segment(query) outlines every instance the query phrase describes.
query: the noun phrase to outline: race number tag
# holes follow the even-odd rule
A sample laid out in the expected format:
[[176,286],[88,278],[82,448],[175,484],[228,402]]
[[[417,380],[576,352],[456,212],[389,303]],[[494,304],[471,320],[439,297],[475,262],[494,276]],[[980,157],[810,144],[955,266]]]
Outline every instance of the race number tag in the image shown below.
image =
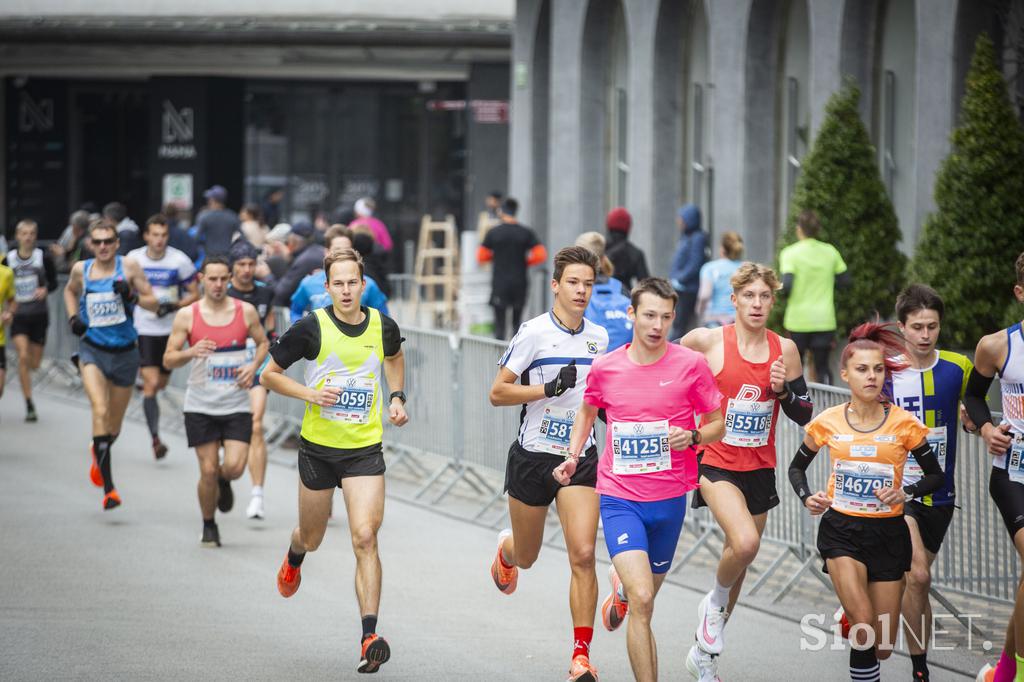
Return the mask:
[[96,328],[112,326],[124,323],[127,319],[122,298],[115,292],[92,292],[86,294],[86,304],[89,326]]
[[240,369],[246,364],[247,350],[232,350],[213,354],[207,357],[207,383],[213,386],[224,387],[236,385]]
[[768,444],[772,426],[772,413],[775,401],[749,401],[734,399],[729,399],[725,417],[725,435],[722,442],[733,446],[750,448],[763,446]]
[[643,474],[657,472],[671,469],[672,464],[668,438],[669,425],[667,420],[650,422],[612,422],[613,473],[619,475]]
[[1024,483],[1024,434],[1013,434],[1013,438],[1010,451],[1007,457],[1007,470],[1010,480],[1019,483]]
[[[946,426],[931,428],[926,437],[928,443],[939,462],[941,469],[946,472],[947,435]],[[923,471],[917,461],[912,455],[908,454],[904,467],[903,478],[903,485],[911,485],[922,479]]]
[[832,507],[839,511],[853,512],[863,514],[879,514],[891,511],[889,505],[882,503],[875,495],[876,491],[887,487],[891,489],[894,485],[894,467],[890,464],[877,462],[837,460],[833,466],[834,486]]
[[157,299],[159,303],[177,303],[179,299],[179,289],[178,285],[172,286],[152,285],[152,290],[153,294]]
[[575,415],[577,410],[557,407],[546,407],[541,422],[539,432],[540,438],[535,446],[537,451],[563,456],[568,453],[571,430]]
[[369,377],[345,377],[329,375],[324,383],[324,387],[336,386],[342,389],[335,406],[321,408],[321,416],[327,419],[350,423],[364,424],[368,422],[370,410],[373,404],[376,383],[374,379]]
[[18,303],[24,303],[34,301],[36,290],[39,286],[37,274],[30,275],[21,275],[15,277],[15,301]]

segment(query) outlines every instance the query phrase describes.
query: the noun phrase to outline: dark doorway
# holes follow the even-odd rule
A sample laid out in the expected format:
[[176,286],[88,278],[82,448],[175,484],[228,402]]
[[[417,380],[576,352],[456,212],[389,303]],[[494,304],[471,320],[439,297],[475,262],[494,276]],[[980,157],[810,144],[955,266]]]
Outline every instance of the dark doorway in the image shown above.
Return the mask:
[[130,216],[140,224],[159,207],[151,202],[147,163],[149,148],[149,96],[143,86],[90,84],[72,88],[71,202],[74,209],[88,202],[100,210],[107,202],[118,201],[126,205]]

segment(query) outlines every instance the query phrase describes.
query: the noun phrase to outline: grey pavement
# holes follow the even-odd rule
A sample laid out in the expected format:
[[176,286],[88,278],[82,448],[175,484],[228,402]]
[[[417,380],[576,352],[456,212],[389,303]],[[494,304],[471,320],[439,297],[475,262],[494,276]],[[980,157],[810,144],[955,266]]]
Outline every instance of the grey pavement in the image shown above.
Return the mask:
[[[268,520],[257,522],[243,518],[249,487],[247,477],[235,484],[236,509],[219,522],[224,546],[218,550],[199,547],[201,524],[195,496],[197,466],[181,435],[167,433],[170,455],[160,463],[153,462],[144,425],[128,421],[113,451],[114,477],[125,504],[112,512],[101,511],[101,493],[88,482],[89,413],[79,402],[39,395],[40,423],[25,424],[16,384],[10,384],[0,406],[0,678],[4,680],[73,679],[357,679],[359,616],[352,588],[353,566],[341,499],[322,548],[304,561],[302,589],[289,601],[278,596],[274,580],[296,517],[296,472],[293,468],[271,464],[266,487]],[[487,570],[495,547],[495,532],[392,497],[388,502],[380,541],[385,580],[379,630],[392,644],[393,657],[375,678],[382,680],[563,680],[569,663],[571,627],[567,606],[568,569],[564,552],[546,546],[534,567],[520,575],[518,591],[510,597],[496,592]],[[846,650],[800,651],[800,626],[762,611],[739,607],[731,620],[719,672],[723,680],[847,680]],[[692,638],[699,593],[667,583],[657,601],[654,624],[660,652],[661,680],[689,680],[683,661]],[[603,631],[599,615],[592,657],[604,680],[631,680],[623,634]],[[906,657],[896,656],[882,664],[884,680],[909,680],[911,667]],[[964,679],[936,670],[933,679]]]

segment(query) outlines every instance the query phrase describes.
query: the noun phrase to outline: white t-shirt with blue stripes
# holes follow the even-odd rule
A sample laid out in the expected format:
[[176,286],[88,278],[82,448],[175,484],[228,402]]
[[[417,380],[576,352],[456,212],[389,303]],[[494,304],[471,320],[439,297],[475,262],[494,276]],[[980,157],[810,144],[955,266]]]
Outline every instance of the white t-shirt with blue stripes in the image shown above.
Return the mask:
[[[567,444],[568,436],[565,421],[581,406],[588,373],[595,358],[605,353],[608,346],[608,334],[604,328],[586,319],[580,332],[574,334],[560,327],[550,311],[523,323],[498,363],[518,376],[522,385],[544,384],[555,378],[560,370],[574,359],[577,369],[577,379],[575,387],[556,397],[538,400],[524,404],[518,438],[521,446],[528,451],[558,453],[558,441]],[[594,441],[592,432],[584,448],[590,448]]]

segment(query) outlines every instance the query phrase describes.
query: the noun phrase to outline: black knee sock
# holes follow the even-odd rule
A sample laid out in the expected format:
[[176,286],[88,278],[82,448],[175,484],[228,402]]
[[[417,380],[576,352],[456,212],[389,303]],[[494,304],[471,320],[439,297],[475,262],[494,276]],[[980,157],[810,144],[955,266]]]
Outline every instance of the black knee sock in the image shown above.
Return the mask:
[[159,407],[156,396],[144,397],[143,404],[146,421],[151,435],[154,439],[158,438],[159,426]]
[[112,437],[108,435],[94,437],[93,444],[96,461],[102,475],[103,481],[104,492],[109,493],[114,487],[111,472],[111,453]]
[[377,621],[377,614],[367,615],[362,617],[362,639],[365,639],[368,635],[376,633],[375,632]]
[[305,552],[301,553],[295,553],[289,547],[288,554],[288,558],[287,558],[289,565],[296,568],[300,566],[302,563],[306,554]]
[[919,679],[928,682],[929,678],[929,672],[927,664],[927,652],[919,654],[912,654],[911,657],[914,674],[920,673],[921,675],[915,678],[915,680]]
[[876,653],[875,646],[865,650],[858,650],[851,647],[849,660],[850,676],[851,682],[880,682],[880,668]]

